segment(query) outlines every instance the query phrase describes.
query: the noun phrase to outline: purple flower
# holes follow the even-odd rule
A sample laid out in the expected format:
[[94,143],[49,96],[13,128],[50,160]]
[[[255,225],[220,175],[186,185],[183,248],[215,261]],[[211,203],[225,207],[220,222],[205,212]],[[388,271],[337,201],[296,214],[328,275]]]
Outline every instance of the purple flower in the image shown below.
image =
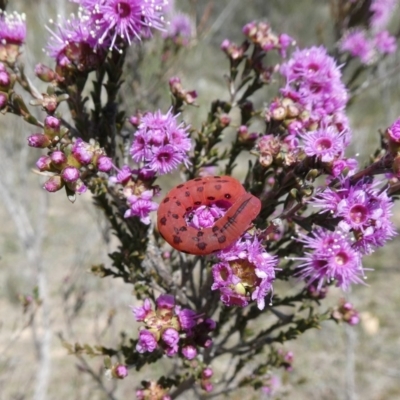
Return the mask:
[[338,133],[335,128],[331,126],[326,128],[322,128],[318,130],[304,133],[301,137],[304,142],[304,150],[307,156],[314,156],[324,162],[330,162],[343,154],[345,148],[345,144],[343,138],[343,134]]
[[187,46],[189,42],[193,35],[193,22],[190,17],[186,14],[182,13],[178,13],[172,17],[166,31],[162,35],[164,39],[170,38],[177,44]]
[[162,294],[164,295],[161,295],[157,298],[156,303],[158,308],[162,308],[166,309],[171,310],[174,308],[175,304],[175,299],[173,295],[166,294]]
[[130,150],[133,160],[138,163],[143,163],[145,167],[161,175],[168,173],[175,169],[183,162],[187,167],[189,163],[187,152],[190,150],[191,146],[187,131],[188,127],[184,127],[182,123],[178,125],[176,120],[177,116],[172,115],[171,108],[167,114],[163,114],[159,111],[145,114],[141,119],[137,132],[135,133],[133,142]]
[[140,196],[132,195],[127,198],[128,203],[130,204],[130,208],[124,213],[124,218],[129,218],[135,216],[139,217],[141,222],[147,225],[150,224],[150,220],[149,213],[158,209],[158,204],[152,201],[153,194],[153,190],[148,190],[143,192]]
[[59,22],[55,24],[55,31],[46,26],[51,35],[47,47],[48,55],[56,60],[57,64],[63,67],[72,65],[81,70],[90,70],[96,68],[104,58],[104,52],[99,49],[95,50],[95,40],[93,36],[95,31],[91,25],[89,20],[89,16],[85,13],[81,13],[77,16],[71,15],[69,19]]
[[98,157],[97,162],[97,169],[102,172],[109,172],[113,167],[112,159],[106,156],[102,155]]
[[[321,121],[327,126],[329,121],[333,121],[335,115],[344,111],[348,98],[347,90],[341,80],[341,73],[333,58],[328,55],[326,49],[321,46],[300,50],[296,50],[288,61],[281,66],[280,72],[286,79],[286,86],[281,90],[282,94],[302,106],[309,114],[309,124],[312,125]],[[348,127],[344,126],[340,131],[347,131]]]
[[85,142],[80,138],[78,138],[75,142],[72,148],[71,152],[75,159],[82,164],[85,165],[89,164],[92,160],[94,155],[94,151],[91,145]]
[[140,322],[141,321],[145,320],[146,316],[150,313],[152,312],[152,308],[150,300],[147,297],[144,301],[142,306],[140,307],[131,307],[131,309],[135,316],[136,321]]
[[377,189],[376,184],[360,181],[353,185],[351,185],[349,180],[345,180],[340,188],[335,190],[329,187],[317,195],[311,203],[322,208],[326,211],[331,211],[333,216],[341,219],[338,225],[340,229],[346,232],[352,231],[355,237],[355,241],[352,246],[367,254],[371,253],[374,248],[383,246],[386,241],[395,235],[395,229],[390,219],[392,212],[393,203],[388,196],[386,191],[381,191]]
[[139,336],[138,342],[136,346],[136,350],[140,353],[149,352],[153,352],[157,347],[157,342],[152,333],[144,329],[140,331]]
[[26,34],[26,29],[25,14],[19,14],[16,12],[9,14],[6,12],[0,10],[0,44],[9,44],[22,45],[25,40]]
[[97,43],[101,46],[106,45],[111,49],[118,49],[121,43],[131,45],[133,41],[137,41],[151,36],[151,28],[162,30],[164,26],[163,7],[166,2],[163,0],[154,0],[150,1],[144,0],[109,0],[107,1],[99,0],[97,1],[81,1],[80,3],[87,8],[88,15],[90,16],[90,23],[93,27],[93,31],[96,32],[96,37]]
[[179,334],[175,329],[171,328],[167,328],[162,334],[162,338],[165,343],[170,347],[173,347],[177,345],[179,341]]
[[384,29],[387,25],[390,19],[394,14],[394,10],[397,4],[397,0],[372,0],[370,8],[372,15],[370,21],[371,28],[376,32]]
[[392,140],[397,143],[400,143],[400,118],[399,118],[392,124],[390,128],[387,129],[387,133],[391,140]]
[[303,243],[306,249],[305,256],[292,259],[303,261],[298,267],[297,276],[306,281],[307,285],[314,284],[319,291],[326,283],[336,280],[336,286],[346,290],[354,283],[363,283],[362,277],[365,275],[361,263],[361,254],[351,246],[346,234],[340,231],[331,232],[318,228],[309,236],[301,235],[299,241]]
[[272,283],[275,278],[275,269],[277,262],[277,258],[267,253],[261,243],[256,236],[252,237],[248,235],[240,239],[233,245],[219,252],[216,256],[222,261],[212,267],[212,271],[214,282],[212,286],[212,290],[220,290],[221,294],[221,301],[226,305],[236,305],[243,306],[247,305],[250,299],[256,301],[259,309],[265,308],[265,297],[272,289]]
[[180,310],[174,309],[177,313],[180,324],[182,329],[187,331],[192,329],[196,326],[198,317],[197,313],[192,310],[188,309],[184,309]]
[[195,347],[191,345],[187,345],[182,348],[182,353],[185,358],[189,360],[190,360],[194,359],[197,355],[197,351]]
[[348,52],[354,57],[358,57],[362,63],[367,64],[371,62],[374,55],[373,47],[373,43],[368,39],[364,30],[356,29],[350,31],[345,34],[340,43],[340,50],[343,52]]
[[225,213],[227,211],[227,207],[221,207],[215,203],[210,206],[201,206],[194,210],[192,213],[188,214],[189,219],[188,221],[188,225],[200,230],[200,229],[209,227],[213,226],[217,219],[221,218]]
[[377,34],[374,39],[375,45],[378,51],[382,54],[391,54],[395,52],[397,48],[397,42],[395,37],[391,35],[388,31],[382,31]]
[[123,185],[127,184],[132,177],[133,172],[129,166],[125,165],[119,170],[116,168],[114,168],[118,171],[116,176],[110,177],[109,180],[112,183],[119,183]]
[[0,71],[0,87],[3,88],[7,89],[10,83],[10,76],[6,70],[2,71]]

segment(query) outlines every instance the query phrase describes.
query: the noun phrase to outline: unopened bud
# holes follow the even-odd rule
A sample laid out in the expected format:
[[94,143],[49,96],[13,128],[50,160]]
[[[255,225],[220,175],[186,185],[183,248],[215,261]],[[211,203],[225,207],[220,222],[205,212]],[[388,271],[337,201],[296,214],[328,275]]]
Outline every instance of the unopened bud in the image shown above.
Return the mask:
[[55,192],[59,190],[63,187],[63,182],[60,176],[59,175],[48,178],[50,179],[45,182],[43,188],[49,192]]
[[27,138],[28,142],[28,145],[32,147],[39,148],[44,148],[48,147],[51,143],[51,140],[46,135],[39,133],[31,135]]
[[51,69],[43,64],[40,63],[35,66],[35,70],[34,71],[37,77],[43,81],[48,83],[53,81],[56,80],[57,76],[56,72]]

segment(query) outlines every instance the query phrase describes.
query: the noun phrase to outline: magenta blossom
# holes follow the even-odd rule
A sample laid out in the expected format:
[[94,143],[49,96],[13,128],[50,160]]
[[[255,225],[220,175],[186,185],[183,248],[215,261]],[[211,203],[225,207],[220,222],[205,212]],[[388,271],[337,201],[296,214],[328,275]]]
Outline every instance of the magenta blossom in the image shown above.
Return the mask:
[[150,224],[150,220],[149,213],[158,209],[158,204],[151,200],[153,196],[153,190],[148,190],[143,192],[140,196],[132,195],[127,198],[128,204],[129,202],[130,208],[124,213],[124,218],[129,218],[134,216],[139,217],[141,222],[147,225]]
[[314,285],[318,291],[327,283],[335,281],[337,286],[345,290],[349,288],[351,284],[359,283],[363,283],[364,272],[361,262],[361,253],[353,248],[345,233],[338,231],[332,232],[317,228],[311,236],[301,235],[298,240],[304,244],[305,250],[304,256],[292,259],[303,261],[298,267],[297,276],[304,280],[309,285]]
[[10,14],[4,11],[0,10],[0,44],[14,44],[19,46],[23,44],[25,40],[26,36],[26,29],[25,14],[18,14],[16,11]]
[[348,52],[354,57],[359,58],[362,63],[367,64],[371,62],[373,58],[374,54],[373,43],[368,39],[365,30],[355,29],[350,31],[345,34],[340,43],[340,50],[344,52]]
[[92,27],[95,37],[98,46],[102,47],[105,45],[112,49],[118,49],[123,46],[130,45],[134,42],[151,36],[151,29],[157,29],[162,30],[164,27],[163,6],[167,3],[165,0],[154,0],[150,1],[144,0],[98,0],[96,1],[86,0],[77,1],[84,7],[89,17],[88,25]]
[[239,306],[244,307],[252,300],[257,302],[258,307],[261,311],[265,306],[265,296],[272,291],[272,283],[275,278],[275,268],[277,264],[277,258],[267,253],[261,243],[256,236],[247,235],[239,240],[231,246],[216,254],[220,261],[212,267],[212,271],[214,282],[212,286],[212,290],[219,290],[221,294],[221,300],[225,305],[232,306]]
[[362,181],[352,185],[350,180],[348,179],[342,182],[342,187],[335,189],[329,187],[317,195],[311,202],[315,206],[320,207],[325,211],[330,211],[333,217],[339,217],[340,221],[338,225],[341,230],[345,232],[353,232],[355,240],[352,246],[358,249],[365,254],[369,254],[377,247],[383,246],[385,242],[395,235],[395,230],[393,224],[390,220],[393,204],[386,191],[378,190],[377,185]]
[[163,175],[172,171],[182,164],[189,165],[189,159],[187,154],[191,147],[191,143],[187,133],[188,127],[183,127],[183,124],[178,124],[176,120],[177,116],[173,115],[171,109],[164,115],[160,111],[145,114],[141,119],[137,132],[135,133],[133,142],[130,150],[132,157],[135,162],[144,164],[144,167],[148,168],[158,174]]
[[195,313],[192,309],[181,309],[181,307],[175,304],[175,298],[171,295],[165,294],[158,297],[156,304],[156,308],[153,310],[149,299],[146,299],[142,307],[131,307],[137,321],[143,322],[145,326],[140,332],[136,349],[140,352],[151,352],[161,348],[167,356],[173,356],[180,351],[186,359],[193,359],[197,355],[199,347],[207,348],[213,344],[209,334],[215,327],[215,321]]

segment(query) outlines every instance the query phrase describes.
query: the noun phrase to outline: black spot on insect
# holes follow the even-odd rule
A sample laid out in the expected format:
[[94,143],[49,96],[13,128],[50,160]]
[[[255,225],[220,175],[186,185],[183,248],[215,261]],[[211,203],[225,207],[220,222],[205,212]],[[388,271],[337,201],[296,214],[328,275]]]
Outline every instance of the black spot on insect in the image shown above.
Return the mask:
[[182,232],[183,232],[187,231],[187,227],[185,226],[183,226],[178,229]]
[[202,178],[196,178],[193,180],[197,182],[202,181]]
[[204,234],[205,233],[200,231],[197,233],[197,237],[202,237]]
[[179,215],[177,214],[172,214],[172,217],[175,219],[179,219]]
[[220,176],[214,176],[214,178],[219,179],[222,177]]
[[173,242],[174,244],[178,244],[182,242],[181,238],[177,235],[174,235],[173,238]]
[[201,201],[195,201],[194,204],[197,205],[201,205]]
[[203,192],[204,188],[205,187],[200,186],[198,187],[197,188],[197,192]]
[[197,246],[200,250],[204,250],[207,246],[208,245],[204,242],[201,242],[197,244]]
[[176,203],[174,203],[178,206],[181,206],[181,202],[180,201],[176,201]]
[[168,197],[166,197],[163,201],[163,203],[165,203],[169,202],[170,198]]
[[218,242],[222,244],[223,243],[226,241],[226,237],[223,235],[224,236],[220,236],[218,239]]
[[213,186],[215,187],[214,188],[217,190],[221,190],[222,186],[223,185],[218,184]]
[[179,234],[179,229],[175,227],[173,228],[175,233],[178,234]]
[[190,192],[189,191],[185,191],[185,195],[186,197],[190,197]]
[[228,193],[223,196],[227,199],[230,199],[232,196]]
[[207,200],[211,201],[215,200],[215,197],[211,196],[209,196],[208,195]]
[[214,227],[213,225],[212,232],[215,232],[219,230],[219,227],[215,225]]
[[186,210],[188,212],[192,211],[193,207],[189,206],[191,207],[187,207]]
[[167,222],[167,218],[165,216],[161,218],[160,221],[161,225],[165,226]]
[[183,185],[185,184],[181,184],[176,187],[179,188],[179,189],[185,186]]

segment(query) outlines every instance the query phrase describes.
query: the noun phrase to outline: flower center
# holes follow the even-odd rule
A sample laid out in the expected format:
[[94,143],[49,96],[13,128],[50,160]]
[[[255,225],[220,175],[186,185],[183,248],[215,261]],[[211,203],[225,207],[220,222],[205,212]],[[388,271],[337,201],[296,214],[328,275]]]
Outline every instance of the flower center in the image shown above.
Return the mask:
[[348,261],[349,259],[348,255],[344,252],[340,252],[335,255],[335,263],[340,266],[341,266],[345,265]]
[[317,141],[316,147],[318,151],[323,151],[331,148],[332,147],[332,143],[330,139],[326,138],[322,138]]
[[367,210],[365,206],[361,205],[356,205],[352,207],[350,211],[350,217],[353,222],[357,224],[360,224],[364,222],[367,218]]
[[131,8],[129,4],[123,1],[117,3],[117,12],[121,18],[126,18],[130,15],[131,11]]

